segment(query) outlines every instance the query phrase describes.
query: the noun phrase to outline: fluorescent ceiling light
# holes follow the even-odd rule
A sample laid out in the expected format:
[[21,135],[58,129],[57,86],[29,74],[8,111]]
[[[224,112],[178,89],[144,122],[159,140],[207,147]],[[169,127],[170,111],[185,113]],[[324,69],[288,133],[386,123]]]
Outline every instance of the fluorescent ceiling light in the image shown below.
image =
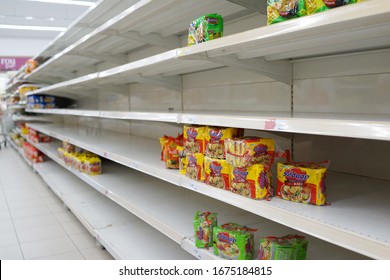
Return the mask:
[[85,6],[91,6],[95,4],[94,2],[78,1],[60,0],[28,0],[26,1],[41,2],[45,3],[60,4],[74,5]]
[[24,30],[43,31],[54,31],[61,32],[66,30],[66,27],[60,27],[42,26],[34,26],[18,25],[14,25],[0,24],[0,29],[5,29]]

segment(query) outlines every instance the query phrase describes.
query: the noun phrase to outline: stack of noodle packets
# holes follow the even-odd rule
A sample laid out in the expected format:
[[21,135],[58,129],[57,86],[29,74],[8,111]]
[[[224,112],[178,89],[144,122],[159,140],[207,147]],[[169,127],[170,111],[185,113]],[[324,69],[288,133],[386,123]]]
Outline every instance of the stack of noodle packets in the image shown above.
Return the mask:
[[200,248],[211,247],[213,243],[212,244],[213,238],[213,231],[214,229],[217,225],[217,215],[216,213],[204,212],[197,211],[194,218],[194,223],[195,243],[196,247]]
[[184,135],[180,134],[175,138],[165,135],[160,139],[161,149],[161,160],[165,162],[165,167],[169,169],[179,169],[180,166],[179,161],[179,153],[183,145],[183,136]]

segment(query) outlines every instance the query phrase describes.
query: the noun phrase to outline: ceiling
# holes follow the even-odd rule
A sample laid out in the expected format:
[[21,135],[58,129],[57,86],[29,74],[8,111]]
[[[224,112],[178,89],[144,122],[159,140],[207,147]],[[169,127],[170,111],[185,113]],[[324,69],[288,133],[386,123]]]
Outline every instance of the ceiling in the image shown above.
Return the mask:
[[[98,0],[81,0],[77,1],[73,0],[0,0],[0,38],[4,38],[43,39],[53,39],[62,31],[47,31],[27,30],[13,29],[23,26],[67,27],[70,24],[89,8],[91,4],[94,4]],[[74,4],[66,4],[60,2],[74,2]],[[11,29],[7,29],[8,25],[12,25]],[[75,5],[75,3],[84,4],[88,5]]]

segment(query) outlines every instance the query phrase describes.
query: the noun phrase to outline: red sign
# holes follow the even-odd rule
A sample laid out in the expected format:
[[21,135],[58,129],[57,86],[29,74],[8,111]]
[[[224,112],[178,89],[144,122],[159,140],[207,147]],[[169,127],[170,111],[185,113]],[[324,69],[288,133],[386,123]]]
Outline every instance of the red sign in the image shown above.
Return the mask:
[[30,57],[0,57],[0,71],[15,71],[20,69],[26,62]]

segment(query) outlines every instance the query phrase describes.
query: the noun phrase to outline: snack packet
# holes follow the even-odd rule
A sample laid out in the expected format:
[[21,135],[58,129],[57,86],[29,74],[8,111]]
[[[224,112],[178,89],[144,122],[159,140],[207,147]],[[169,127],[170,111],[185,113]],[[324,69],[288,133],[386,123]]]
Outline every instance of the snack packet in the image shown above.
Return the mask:
[[204,153],[204,139],[206,128],[205,126],[196,126],[184,125],[184,131],[183,135],[184,141],[184,147],[186,154],[197,153]]
[[330,9],[325,4],[323,0],[305,0],[307,12],[308,15],[317,13],[325,11]]
[[186,157],[185,162],[184,160],[185,175],[193,180],[203,182],[204,180],[204,155],[200,153],[195,153],[193,154],[187,154]]
[[183,146],[177,146],[178,155],[179,159],[179,173],[183,175],[187,174],[186,173],[185,169],[186,155]]
[[262,238],[260,241],[260,245],[258,254],[257,259],[262,260],[302,260],[306,259],[307,248],[308,246],[308,241],[303,236],[295,235],[286,235],[288,236],[278,237],[271,236]]
[[223,225],[215,227],[213,233],[213,244],[214,254],[222,258],[234,260],[251,260],[253,256],[254,246],[253,242],[254,236],[253,234],[256,230],[248,228],[244,226],[234,223],[228,223]]
[[273,196],[272,178],[270,169],[260,164],[257,164],[252,166],[244,168],[236,167],[231,167],[230,172],[230,190],[233,192],[246,197],[254,199],[264,199]]
[[238,137],[243,135],[244,131],[243,129],[231,128],[227,128],[207,126],[205,134],[205,155],[211,158],[224,159],[225,157],[225,149],[224,144],[225,140],[229,138]]
[[225,143],[226,159],[229,164],[235,167],[246,167],[250,166],[254,164],[260,164],[264,165],[268,167],[271,166],[274,160],[275,152],[275,143],[273,139],[262,138],[258,137],[242,137],[229,139],[225,139]]
[[323,161],[325,162],[313,163],[282,163],[278,162],[277,167],[277,177],[278,181],[277,185],[276,196],[288,200],[295,202],[300,202],[306,204],[311,204],[320,206],[326,204],[326,181],[327,169],[329,165],[329,161]]
[[101,164],[101,160],[100,157],[96,156],[92,156],[94,157],[86,157],[84,161],[86,161],[88,165],[88,174],[91,175],[96,175],[101,174],[102,170]]
[[194,218],[195,245],[199,248],[211,247],[212,246],[213,236],[213,230],[217,225],[217,215],[216,213],[204,212],[197,211]]
[[230,172],[230,165],[225,161],[227,160],[219,159],[213,159],[206,156],[204,159],[205,182],[207,184],[221,189],[230,190],[229,178]]
[[267,23],[268,25],[280,22],[286,21],[286,20],[306,15],[306,9],[305,0],[267,0]]
[[188,38],[188,46],[198,44],[207,41],[222,37],[223,35],[223,17],[218,14],[210,14],[200,17],[192,22],[189,27]]
[[171,139],[165,144],[164,153],[164,157],[165,167],[169,169],[179,169],[179,156],[178,145]]

